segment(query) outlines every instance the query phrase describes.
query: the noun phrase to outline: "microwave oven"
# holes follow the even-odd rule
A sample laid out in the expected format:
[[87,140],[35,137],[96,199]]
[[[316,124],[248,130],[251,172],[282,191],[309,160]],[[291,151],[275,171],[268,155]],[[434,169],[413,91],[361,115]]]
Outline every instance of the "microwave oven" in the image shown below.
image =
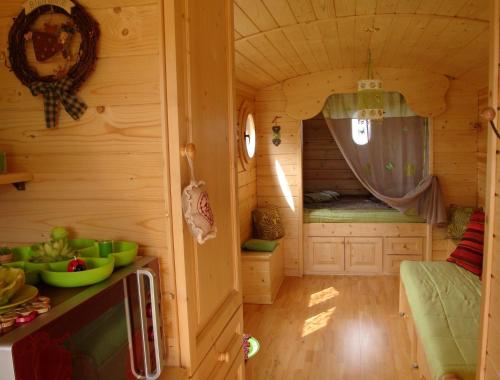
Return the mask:
[[133,264],[115,271],[107,280],[89,287],[77,288],[57,288],[40,285],[40,294],[51,299],[51,310],[28,323],[0,336],[0,380],[131,380],[135,379],[154,380],[160,377],[164,362],[163,335],[161,320],[159,283],[159,266],[158,259],[153,257],[138,257]]

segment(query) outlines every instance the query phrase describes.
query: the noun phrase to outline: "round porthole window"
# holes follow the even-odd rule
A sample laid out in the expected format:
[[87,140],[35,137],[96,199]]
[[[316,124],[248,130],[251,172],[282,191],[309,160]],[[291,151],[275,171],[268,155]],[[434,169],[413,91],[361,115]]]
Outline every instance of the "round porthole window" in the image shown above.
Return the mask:
[[244,169],[248,168],[250,161],[254,158],[256,151],[256,129],[252,103],[245,100],[241,105],[239,110],[238,125],[239,131],[238,136],[239,144],[239,157]]
[[250,112],[246,118],[244,135],[245,143],[245,147],[246,153],[250,159],[254,157],[255,153],[256,143],[255,124],[253,116]]

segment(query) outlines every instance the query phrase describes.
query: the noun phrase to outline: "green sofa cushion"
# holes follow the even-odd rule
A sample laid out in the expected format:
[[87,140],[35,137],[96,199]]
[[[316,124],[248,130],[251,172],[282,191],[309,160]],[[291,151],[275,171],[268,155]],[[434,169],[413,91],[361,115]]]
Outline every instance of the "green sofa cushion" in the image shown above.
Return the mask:
[[277,241],[269,240],[255,239],[252,239],[245,241],[241,248],[245,249],[243,250],[252,251],[273,252],[279,243]]
[[404,261],[401,265],[401,277],[411,309],[412,314],[418,335],[422,344],[432,375],[432,379],[438,380],[441,376],[447,373],[454,373],[460,376],[464,380],[474,380],[477,361],[477,351],[479,343],[479,332],[481,283],[478,277],[462,268],[447,262],[422,262]]

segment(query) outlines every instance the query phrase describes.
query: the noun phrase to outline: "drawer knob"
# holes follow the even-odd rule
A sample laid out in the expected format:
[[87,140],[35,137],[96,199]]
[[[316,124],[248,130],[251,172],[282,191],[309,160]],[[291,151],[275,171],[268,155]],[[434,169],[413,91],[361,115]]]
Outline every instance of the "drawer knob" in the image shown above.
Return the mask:
[[228,363],[230,361],[230,357],[229,352],[225,352],[223,353],[219,353],[217,361],[218,360],[220,362],[224,362]]

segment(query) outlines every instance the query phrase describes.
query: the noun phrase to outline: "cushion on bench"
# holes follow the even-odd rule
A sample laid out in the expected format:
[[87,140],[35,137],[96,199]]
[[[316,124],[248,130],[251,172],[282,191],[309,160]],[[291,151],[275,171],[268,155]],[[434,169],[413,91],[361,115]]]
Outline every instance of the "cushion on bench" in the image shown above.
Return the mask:
[[462,268],[447,262],[422,262],[404,261],[401,265],[401,281],[403,282],[417,332],[425,353],[433,378],[437,380],[446,373],[453,373],[459,375],[464,380],[475,380],[477,357],[477,350],[479,342],[480,306],[481,283],[478,277]]
[[255,239],[250,239],[246,241],[245,241],[242,246],[243,250],[248,251],[273,252],[278,244],[279,244],[278,241],[271,240]]

